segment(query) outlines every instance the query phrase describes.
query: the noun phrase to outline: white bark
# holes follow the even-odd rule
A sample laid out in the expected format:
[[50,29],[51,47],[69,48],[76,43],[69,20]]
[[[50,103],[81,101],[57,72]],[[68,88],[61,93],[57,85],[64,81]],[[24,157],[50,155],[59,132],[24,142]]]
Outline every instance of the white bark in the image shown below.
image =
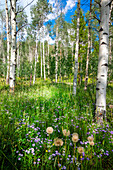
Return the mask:
[[98,70],[97,78],[96,95],[96,119],[99,124],[103,122],[103,118],[106,114],[106,94],[107,78],[108,64],[108,60],[109,48],[108,50],[109,44],[109,16],[110,8],[108,2],[109,4],[109,0],[101,0],[101,5],[100,22],[99,39],[99,53]]
[[49,39],[48,41],[48,62],[47,66],[48,70],[48,77],[50,75],[49,64]]
[[7,0],[5,0],[6,16],[6,23],[7,37],[7,69],[6,80],[6,84],[9,84],[9,66],[10,60],[9,62],[10,58],[9,54],[10,48],[10,35],[9,22],[8,9],[8,7]]
[[79,32],[80,18],[80,0],[78,0],[78,6],[77,19],[77,29],[76,42],[75,56],[75,63],[74,74],[73,87],[73,94],[76,95],[77,80],[78,68],[78,59],[79,45]]
[[29,44],[29,56],[28,60],[31,64],[33,60],[33,51],[31,47],[30,46]]
[[74,72],[74,68],[73,61],[73,52],[74,42],[72,42],[72,74]]
[[32,77],[32,65],[33,57],[33,53],[29,44],[29,54],[28,61],[30,62],[31,66],[30,81],[30,85],[31,87]]
[[85,82],[85,89],[84,87],[85,91],[87,89],[88,77],[88,72],[89,60],[91,49],[91,43],[90,45],[91,41],[91,30],[90,26],[91,20],[91,10],[92,4],[92,0],[90,0],[90,10],[89,17],[88,30],[88,46],[87,55],[86,68]]
[[58,24],[57,22],[56,33],[56,54],[55,58],[56,56],[55,63],[55,81],[57,84],[58,75],[57,71],[58,73]]
[[37,27],[36,34],[36,44],[35,57],[35,65],[34,69],[33,82],[33,86],[35,84],[36,74],[36,66],[38,58],[38,54],[37,50],[38,44],[38,29]]
[[17,68],[18,74],[17,72],[17,77],[19,77],[19,73],[20,65],[20,60],[19,47],[20,47],[19,40],[19,34],[18,32],[17,41]]
[[44,42],[45,30],[43,25],[43,61],[44,73],[44,80],[46,80],[45,65],[45,55]]
[[41,79],[42,77],[42,50],[41,43],[41,39],[40,41],[40,50],[41,62]]
[[62,54],[62,42],[61,40],[60,51],[60,83],[61,81],[61,66],[62,62],[61,64]]
[[14,91],[15,83],[15,73],[16,59],[16,0],[10,0],[11,4],[11,21],[12,33],[12,37],[11,52],[10,67],[10,84],[9,82],[10,86],[10,90],[11,92]]

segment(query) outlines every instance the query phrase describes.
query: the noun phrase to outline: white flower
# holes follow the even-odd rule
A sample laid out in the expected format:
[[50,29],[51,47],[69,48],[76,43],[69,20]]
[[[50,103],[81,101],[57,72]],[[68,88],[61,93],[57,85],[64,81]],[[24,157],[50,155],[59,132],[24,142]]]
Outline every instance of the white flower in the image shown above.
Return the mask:
[[84,152],[84,148],[82,147],[78,147],[77,151],[78,149],[78,153],[80,153],[80,154]]
[[57,146],[62,146],[63,144],[63,140],[58,138],[55,138],[54,141],[54,145]]
[[52,127],[48,127],[46,130],[46,131],[48,134],[52,134],[53,132],[53,128]]
[[70,135],[70,131],[65,129],[62,131],[64,136],[69,136]]

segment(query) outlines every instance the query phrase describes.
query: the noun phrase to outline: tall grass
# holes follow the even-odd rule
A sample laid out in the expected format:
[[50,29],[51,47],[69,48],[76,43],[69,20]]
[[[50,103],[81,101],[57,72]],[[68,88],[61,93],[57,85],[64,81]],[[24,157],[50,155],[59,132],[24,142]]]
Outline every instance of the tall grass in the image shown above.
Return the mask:
[[[72,87],[70,84],[60,83],[56,84],[49,81],[43,81],[38,79],[35,85],[30,87],[28,82],[18,82],[15,90],[15,94],[9,94],[8,89],[5,85],[1,84],[0,105],[1,105],[0,110],[0,161],[1,169],[42,169],[46,169],[51,170],[56,169],[79,169],[83,170],[96,169],[113,169],[113,147],[112,110],[107,107],[107,112],[108,122],[105,122],[103,126],[99,126],[94,122],[95,96],[95,88],[92,84],[88,86],[87,92],[83,90],[82,86],[77,88],[77,95],[75,99],[72,94]],[[113,98],[112,90],[113,86],[108,86],[107,105],[112,104],[112,96]],[[54,139],[57,138],[62,139],[63,144],[56,147]],[[72,137],[73,133],[78,133],[78,141],[73,143]],[[53,127],[53,133],[49,134],[46,131],[47,127]],[[65,129],[70,131],[69,136],[65,136],[63,133],[64,128]],[[93,136],[94,139],[92,145],[88,140],[88,136]],[[84,148],[83,152],[78,152],[80,147]]]

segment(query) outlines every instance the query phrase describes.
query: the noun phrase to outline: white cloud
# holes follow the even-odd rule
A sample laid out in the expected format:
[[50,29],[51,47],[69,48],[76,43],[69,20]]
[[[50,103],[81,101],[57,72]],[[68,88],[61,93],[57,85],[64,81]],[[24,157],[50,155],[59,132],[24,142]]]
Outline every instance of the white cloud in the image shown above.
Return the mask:
[[65,15],[68,11],[69,10],[73,8],[76,4],[77,0],[67,0],[67,3],[64,9],[63,8],[63,12]]
[[51,5],[55,4],[55,0],[49,0],[49,2]]
[[[57,3],[56,5],[55,0],[49,0],[49,2],[52,6],[52,11],[53,13],[48,15],[47,18],[48,16],[48,20],[52,20],[57,18]],[[66,5],[62,11],[65,15],[68,11],[69,10],[70,10],[74,7],[75,7],[77,0],[67,0],[67,1]],[[58,14],[59,16],[61,13],[61,9],[59,9]]]
[[[32,3],[25,8],[25,11],[28,17],[28,21],[30,24],[31,20],[30,7],[35,4],[36,4],[37,0],[34,0]],[[19,2],[21,3],[18,3],[24,7],[32,1],[33,0],[21,0]]]
[[[52,6],[52,12],[54,13],[50,13],[47,17],[46,21],[51,20],[53,20],[57,18],[57,5],[55,1],[56,0],[49,0],[49,2]],[[69,10],[70,10],[74,7],[75,7],[77,0],[67,0],[66,5],[62,11],[65,15],[68,11]],[[26,7],[25,11],[28,16],[28,22],[30,23],[31,22],[30,7],[35,4],[36,4],[37,0],[34,0],[34,1],[31,5],[27,6],[27,9]],[[33,0],[26,0],[22,1],[24,0],[20,0],[20,4],[24,7],[29,3]],[[55,43],[55,39],[54,41],[50,36],[49,39],[49,44],[54,44]],[[59,7],[58,15],[60,15],[61,11]],[[47,36],[45,36],[44,41],[48,39]]]
[[[51,20],[53,20],[57,18],[57,6],[56,8],[57,5],[55,1],[56,0],[49,0],[49,2],[52,6],[52,12],[54,12],[50,14],[46,17],[49,19],[46,19],[46,21]],[[71,10],[76,4],[77,0],[67,0],[66,5],[62,11],[65,15],[68,11],[69,10]],[[36,4],[37,0],[34,0],[32,4],[28,6],[27,7],[25,10],[25,11],[28,16],[28,22],[30,23],[31,22],[30,7],[35,4]],[[25,6],[33,0],[23,0],[25,1],[21,0],[20,1],[20,5],[22,5],[24,7]],[[60,15],[61,11],[62,10],[59,10],[58,15]]]

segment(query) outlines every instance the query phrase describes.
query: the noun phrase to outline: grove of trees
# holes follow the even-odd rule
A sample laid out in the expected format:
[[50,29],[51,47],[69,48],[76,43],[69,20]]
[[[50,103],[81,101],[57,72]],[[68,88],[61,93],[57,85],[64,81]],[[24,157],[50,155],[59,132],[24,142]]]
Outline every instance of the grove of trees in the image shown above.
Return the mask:
[[24,0],[2,0],[0,3],[0,169],[13,170],[60,170],[64,169],[71,170],[113,170],[113,0]]
[[[112,68],[113,44],[112,30],[113,19],[112,21],[113,14],[112,10],[113,2],[112,0],[100,0],[93,1],[91,0],[87,2],[89,6],[87,11],[84,15],[83,6],[86,4],[82,1],[78,0],[77,3],[77,8],[75,11],[74,15],[71,16],[71,24],[65,20],[65,14],[63,11],[63,2],[59,0],[56,0],[54,11],[52,9],[52,5],[46,0],[38,0],[36,4],[32,5],[33,0],[26,6],[31,5],[31,23],[28,23],[27,16],[25,12],[25,7],[20,6],[17,0],[5,0],[5,9],[0,10],[1,27],[0,38],[0,75],[9,86],[10,92],[14,92],[15,87],[17,79],[24,79],[29,80],[30,84],[35,84],[35,79],[40,77],[45,80],[50,79],[57,83],[62,82],[66,79],[70,81],[70,79],[73,80],[73,95],[76,96],[76,90],[77,86],[83,85],[85,90],[87,90],[87,86],[90,79],[93,79],[96,87],[96,106],[95,115],[97,122],[102,122],[106,115],[106,92],[107,82],[112,81],[113,75]],[[49,13],[53,15],[55,19],[53,23],[48,18]],[[54,40],[53,44],[50,43],[50,39]]]

